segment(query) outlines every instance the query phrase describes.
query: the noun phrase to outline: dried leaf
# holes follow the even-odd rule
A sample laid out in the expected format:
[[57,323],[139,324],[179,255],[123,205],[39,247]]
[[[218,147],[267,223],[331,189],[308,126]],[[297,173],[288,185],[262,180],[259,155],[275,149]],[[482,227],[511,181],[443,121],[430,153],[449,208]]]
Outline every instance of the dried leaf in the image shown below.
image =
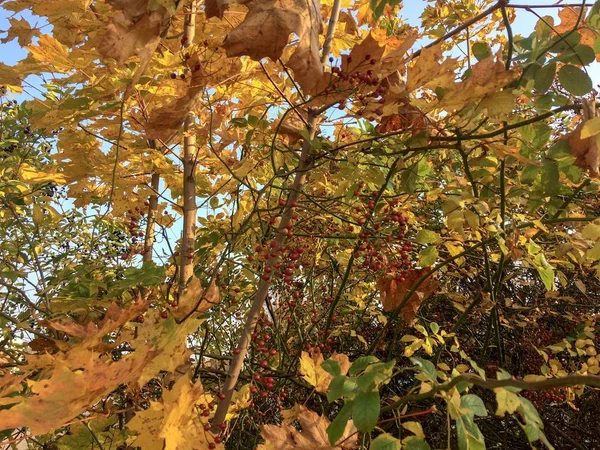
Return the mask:
[[595,97],[590,99],[584,99],[583,102],[585,120],[580,123],[575,130],[560,139],[566,139],[569,145],[571,156],[575,158],[575,166],[589,171],[590,176],[595,178],[599,176],[599,169],[600,159],[598,150],[599,144],[598,140],[600,136],[599,134],[594,134],[582,139],[582,134],[585,130],[585,126],[588,121],[598,116],[595,107]]
[[148,0],[110,0],[120,10],[114,15],[98,48],[99,53],[104,57],[116,59],[119,64],[123,64],[129,57],[136,55],[143,55],[143,59],[149,59],[160,41],[160,35],[170,19],[170,15],[167,9],[161,6],[151,11],[148,10]]
[[[377,284],[380,292],[381,300],[385,311],[394,311],[402,302],[408,293],[420,278],[430,270],[422,267],[422,269],[410,269],[401,273],[404,278],[403,282],[397,281],[395,276],[385,275],[380,277]],[[433,294],[438,288],[438,282],[431,276],[425,280],[411,296],[407,302],[401,310],[399,314],[407,323],[411,323],[423,301]]]
[[201,314],[220,302],[220,292],[215,280],[212,281],[208,288],[204,288],[201,282],[197,277],[193,276],[187,287],[183,291],[180,296],[178,302],[178,306],[171,312],[176,319],[181,319],[187,316],[195,308],[195,314]]
[[[580,12],[580,8],[568,6],[561,9],[558,13],[559,18],[561,19],[561,23],[554,27],[553,29],[556,33],[561,34],[569,32],[575,29],[581,36],[579,43],[594,48],[595,41],[599,37],[599,33],[589,26],[585,18],[585,12],[583,15],[581,20],[579,20]],[[600,54],[596,54],[596,60],[600,62]]]
[[344,30],[348,34],[353,34],[359,37],[360,33],[360,30],[357,24],[352,15],[344,11],[340,11],[338,20],[339,22],[345,24]]
[[191,53],[186,62],[192,75],[186,79],[187,83],[184,95],[162,106],[151,111],[149,119],[144,126],[149,137],[166,141],[179,130],[186,116],[196,103],[198,94],[206,87],[213,87],[231,80],[235,77],[240,75],[241,63],[238,58],[226,58],[221,49],[210,56],[219,62],[214,64],[211,59],[202,59],[203,52],[198,49],[195,53]]
[[265,439],[265,443],[258,446],[257,450],[349,450],[358,448],[358,436],[352,420],[349,420],[342,436],[335,445],[329,443],[326,430],[330,422],[327,418],[307,409],[306,407],[300,405],[300,411],[297,419],[300,423],[302,431],[300,432],[290,425],[274,426],[276,425],[261,425],[261,435]]
[[227,35],[223,45],[229,57],[246,55],[257,61],[265,57],[275,61],[281,57],[292,33],[298,36],[299,40],[298,45],[286,64],[294,71],[294,80],[308,93],[322,77],[323,71],[319,51],[319,36],[323,27],[319,0],[270,0],[266,1],[252,0],[240,0],[233,2],[229,2],[222,0],[209,0],[206,5],[206,14],[207,18],[216,16],[221,18],[229,3],[240,3],[248,6],[248,12],[244,20]]

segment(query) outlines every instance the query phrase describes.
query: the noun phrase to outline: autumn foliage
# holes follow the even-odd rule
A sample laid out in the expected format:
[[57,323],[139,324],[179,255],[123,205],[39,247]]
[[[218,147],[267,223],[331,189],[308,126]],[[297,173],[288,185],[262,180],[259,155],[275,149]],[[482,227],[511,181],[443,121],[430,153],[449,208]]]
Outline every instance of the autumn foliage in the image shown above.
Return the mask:
[[[26,56],[12,65],[0,62],[0,442],[1,448],[160,450],[190,449],[383,450],[519,448],[596,449],[600,391],[600,280],[599,115],[593,76],[600,58],[600,5],[516,5],[504,0],[401,2],[397,0],[56,0],[0,0],[8,24],[0,43],[19,47]],[[530,18],[530,26],[516,25],[522,16]]]

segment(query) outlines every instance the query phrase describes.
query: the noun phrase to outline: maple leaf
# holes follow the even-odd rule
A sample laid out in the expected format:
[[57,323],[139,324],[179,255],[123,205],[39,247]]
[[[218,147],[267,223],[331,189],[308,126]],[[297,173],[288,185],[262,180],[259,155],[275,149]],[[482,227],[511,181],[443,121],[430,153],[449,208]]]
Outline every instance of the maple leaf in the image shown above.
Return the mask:
[[414,63],[408,67],[407,74],[406,89],[409,93],[416,89],[430,84],[438,86],[443,86],[448,84],[454,80],[455,76],[454,72],[457,64],[457,60],[452,58],[447,58],[442,61],[442,42],[431,47],[424,48],[419,56]]
[[[128,424],[128,429],[137,435],[131,443],[144,449],[156,450],[160,449],[167,450],[187,449],[194,450],[206,450],[210,449],[209,445],[213,440],[209,433],[205,432],[199,417],[194,410],[194,406],[199,403],[208,403],[211,399],[205,395],[201,382],[191,383],[189,377],[185,376],[179,378],[172,388],[163,392],[162,402],[151,402],[148,409],[137,412],[134,418]],[[219,449],[223,448],[222,444],[211,448]]]
[[39,30],[36,28],[32,28],[27,20],[23,18],[17,19],[12,17],[8,19],[10,24],[10,28],[6,31],[7,35],[6,37],[0,40],[1,43],[5,44],[15,39],[17,39],[20,46],[25,47],[31,43],[32,37],[39,35]]
[[173,314],[176,319],[183,319],[194,310],[196,314],[201,314],[220,302],[220,292],[215,279],[205,290],[200,280],[194,276],[178,298],[178,306],[173,310]]
[[345,26],[345,32],[348,34],[360,35],[360,30],[356,22],[350,13],[344,11],[340,11],[338,19],[339,23],[343,23]]
[[192,351],[187,348],[187,339],[188,335],[196,331],[199,326],[199,321],[192,318],[185,321],[181,324],[177,324],[172,316],[167,319],[162,319],[158,311],[154,310],[147,313],[144,323],[137,330],[138,336],[132,343],[132,348],[138,345],[143,347],[147,346],[151,348],[156,349],[156,353],[151,361],[149,361],[140,373],[139,382],[143,384],[155,376],[161,371],[173,372],[183,363],[187,362]]
[[599,151],[599,142],[600,136],[597,132],[591,133],[586,131],[586,126],[590,120],[599,121],[595,105],[595,97],[589,99],[583,99],[582,104],[583,104],[584,120],[578,125],[576,129],[561,138],[561,140],[566,140],[569,145],[571,154],[575,159],[574,163],[576,166],[589,171],[591,177],[597,178],[600,174],[599,173],[600,158]]
[[[314,352],[312,356],[308,353],[303,351],[300,360],[300,372],[305,380],[312,386],[315,387],[315,390],[322,393],[327,392],[329,385],[333,377],[320,366],[325,361],[321,353],[322,352]],[[328,359],[338,362],[341,369],[341,374],[345,376],[350,366],[349,358],[344,354],[335,354]]]
[[471,75],[466,80],[447,87],[448,91],[440,102],[436,107],[443,108],[450,110],[459,110],[469,103],[493,93],[497,92],[519,76],[519,70],[506,70],[502,57],[501,52],[498,52],[495,58],[491,55],[475,64],[471,68]]
[[52,322],[42,322],[42,324],[76,337],[84,339],[84,346],[91,348],[101,341],[104,336],[138,316],[146,310],[148,306],[147,303],[142,302],[132,303],[130,308],[123,310],[116,303],[112,303],[107,309],[102,320],[97,324],[91,321],[85,325],[73,322],[68,323]]
[[[585,14],[583,14],[581,20],[579,20],[581,8],[568,6],[559,10],[558,15],[562,22],[553,28],[553,30],[557,34],[561,34],[569,32],[575,29],[581,36],[579,44],[586,45],[592,48],[596,48],[594,46],[597,38],[599,37],[599,33],[589,26],[585,18]],[[596,54],[596,60],[600,62],[600,54]]]
[[38,380],[28,380],[32,396],[25,397],[8,397],[0,398],[0,405],[14,405],[8,409],[0,409],[0,430],[21,427],[29,427],[33,435],[45,434],[61,426],[113,391],[119,385],[136,381],[140,372],[148,362],[151,352],[140,349],[116,362],[110,361],[106,358],[101,359],[97,353],[76,350],[55,356],[47,355],[35,360],[23,369],[31,371],[43,367],[43,374],[51,373],[49,378],[42,377]]
[[329,443],[326,430],[330,423],[327,418],[307,409],[305,406],[300,406],[297,419],[303,431],[299,432],[291,425],[274,426],[276,425],[261,425],[261,435],[265,439],[265,443],[258,446],[257,450],[349,450],[358,448],[358,437],[357,432],[352,420],[349,420],[346,426],[342,437],[333,445]]
[[[410,269],[401,273],[404,278],[403,282],[396,281],[395,276],[385,275],[379,277],[377,282],[380,293],[382,303],[385,311],[394,311],[402,302],[408,293],[413,287],[419,279],[430,270],[426,268],[420,269]],[[406,322],[410,324],[416,315],[422,302],[434,293],[438,288],[438,282],[431,277],[428,277],[411,296],[407,302],[401,310],[399,314]]]
[[22,88],[20,86],[23,76],[13,67],[0,62],[0,85],[5,86],[12,91],[18,93],[22,92]]
[[98,46],[99,53],[104,57],[110,57],[122,64],[131,56],[144,54],[144,58],[150,58],[160,41],[160,35],[170,18],[169,10],[162,6],[152,10],[148,9],[148,0],[111,0],[108,2],[113,4],[120,9],[113,17],[102,40]]
[[192,74],[186,81],[187,82],[183,95],[168,103],[151,111],[150,116],[144,127],[149,137],[166,141],[179,130],[186,116],[193,108],[196,103],[198,94],[206,87],[215,87],[222,83],[230,82],[235,78],[240,76],[241,66],[239,59],[226,58],[222,50],[218,50],[207,60],[201,59],[201,50],[197,48],[195,52],[190,48],[190,56],[186,62]]
[[388,133],[401,130],[406,131],[411,131],[413,135],[417,134],[426,129],[430,124],[430,122],[426,115],[417,108],[411,105],[402,105],[398,107],[398,112],[390,115],[386,115],[381,118],[380,124],[376,127],[376,131],[380,133]]
[[232,2],[221,0],[207,0],[206,5],[206,18],[217,17],[222,18],[224,11],[230,3],[239,3],[248,7],[248,12],[243,21],[228,34],[223,44],[228,56],[248,56],[257,61],[268,56],[272,61],[277,61],[282,55],[291,33],[298,36],[299,40],[297,46],[287,62],[288,66],[294,71],[294,79],[306,92],[310,92],[317,82],[321,79],[323,72],[319,51],[319,36],[323,28],[319,0],[239,0]]
[[44,34],[39,37],[38,41],[38,45],[29,45],[27,48],[35,60],[39,61],[50,68],[52,72],[68,73],[75,68],[75,64],[70,58],[68,47],[64,45],[50,35]]

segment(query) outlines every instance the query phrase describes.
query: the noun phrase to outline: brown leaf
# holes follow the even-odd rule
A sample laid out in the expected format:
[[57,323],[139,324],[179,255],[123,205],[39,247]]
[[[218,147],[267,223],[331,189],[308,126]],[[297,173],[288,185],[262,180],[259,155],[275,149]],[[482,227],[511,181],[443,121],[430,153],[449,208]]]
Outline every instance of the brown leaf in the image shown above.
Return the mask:
[[[559,34],[566,33],[574,29],[580,34],[581,38],[579,43],[594,48],[594,44],[599,35],[596,31],[591,28],[588,24],[585,17],[585,11],[581,20],[579,20],[580,12],[580,8],[577,8],[568,6],[561,9],[558,13],[561,20],[560,24],[554,27],[554,31]],[[600,54],[596,54],[596,60],[600,62]]]
[[197,277],[193,276],[192,279],[188,285],[183,291],[178,300],[178,306],[173,310],[173,314],[176,319],[181,319],[186,316],[195,308],[195,313],[199,314],[206,311],[220,302],[220,292],[214,279],[206,290],[203,286],[201,282]]
[[[380,292],[381,301],[385,311],[394,311],[404,300],[409,291],[411,290],[419,279],[429,271],[426,267],[419,269],[412,269],[402,272],[403,282],[398,281],[394,275],[386,275],[379,277],[377,284]],[[438,288],[438,282],[431,276],[425,280],[411,296],[401,310],[399,314],[407,323],[411,323],[423,301],[433,294]]]
[[589,171],[590,176],[596,178],[599,176],[599,165],[598,140],[596,135],[581,139],[581,131],[585,122],[582,122],[575,130],[567,135],[566,138],[569,145],[571,154],[575,159],[574,164],[578,167]]
[[380,124],[376,127],[376,131],[380,133],[389,133],[395,131],[411,131],[413,135],[417,134],[426,129],[430,124],[430,122],[426,115],[417,108],[411,105],[402,105],[398,107],[398,113],[382,117]]
[[26,397],[1,398],[0,404],[15,403],[10,409],[0,409],[0,430],[21,427],[29,427],[33,435],[45,434],[61,426],[67,421],[81,413],[107,395],[119,385],[134,382],[138,378],[141,371],[147,363],[147,357],[151,355],[148,351],[137,351],[115,362],[88,351],[84,352],[86,361],[84,363],[78,348],[76,352],[56,356],[45,355],[46,369],[43,373],[51,372],[51,376],[27,380],[33,395]]
[[281,57],[291,34],[297,35],[299,40],[298,45],[286,64],[294,71],[294,79],[305,91],[309,92],[322,76],[323,72],[319,51],[319,37],[323,27],[319,0],[240,0],[232,2],[227,2],[223,0],[210,0],[206,6],[207,19],[214,16],[221,17],[229,3],[240,3],[248,6],[248,12],[244,20],[227,35],[223,45],[227,52],[227,56],[248,56],[257,61],[265,57],[275,61]]
[[338,20],[339,22],[345,24],[345,32],[349,34],[353,34],[357,36],[361,34],[358,26],[352,15],[344,11],[340,11]]
[[593,135],[585,138],[581,138],[581,132],[587,120],[597,117],[595,105],[595,98],[593,97],[590,99],[583,99],[584,120],[578,125],[576,129],[562,138],[567,140],[570,148],[571,156],[575,158],[575,166],[589,171],[591,177],[595,178],[599,176],[599,167],[600,161],[598,149],[598,135]]
[[186,116],[196,103],[198,94],[206,87],[213,87],[225,82],[240,74],[241,62],[236,58],[226,58],[222,50],[211,55],[220,63],[215,63],[211,60],[201,59],[201,52],[199,51],[190,55],[186,62],[192,77],[185,78],[187,83],[184,94],[180,97],[151,111],[150,116],[144,127],[149,137],[166,141],[179,130]]
[[148,12],[148,0],[109,0],[122,10],[115,14],[104,36],[97,49],[103,57],[116,59],[120,66],[130,57],[136,55],[140,56],[140,62],[126,90],[124,98],[128,98],[132,93],[135,85],[145,71],[161,39],[161,35],[170,22],[171,14],[165,7],[161,6]]
[[327,418],[307,409],[305,406],[299,406],[300,411],[297,419],[300,423],[302,430],[300,433],[297,429],[290,425],[275,426],[277,425],[265,425],[261,426],[261,433],[266,442],[258,446],[257,450],[345,450],[356,449],[358,446],[358,436],[352,420],[349,420],[342,436],[338,442],[333,445],[329,443],[326,430],[330,423]]
[[164,28],[168,24],[170,17],[168,10],[162,6],[152,11],[148,11],[148,0],[110,0],[120,10],[114,15],[98,48],[99,53],[104,57],[114,58],[119,64],[123,64],[129,57],[136,55],[143,55],[145,59],[149,59],[160,41],[160,36]]

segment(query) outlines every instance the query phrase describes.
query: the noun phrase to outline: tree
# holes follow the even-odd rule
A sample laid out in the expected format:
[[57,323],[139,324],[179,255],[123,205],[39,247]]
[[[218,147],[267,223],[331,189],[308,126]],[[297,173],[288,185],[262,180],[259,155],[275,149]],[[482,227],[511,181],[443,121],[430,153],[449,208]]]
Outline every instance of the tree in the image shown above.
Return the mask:
[[[3,43],[16,40],[29,54],[13,66],[1,65],[0,192],[0,294],[0,426],[4,445],[43,448],[199,449],[230,448],[339,449],[514,448],[526,442],[551,448],[593,448],[600,383],[597,327],[600,232],[598,193],[598,119],[590,66],[599,59],[600,5],[511,5],[506,1],[438,2],[426,5],[419,24],[406,22],[400,1],[367,2],[174,0],[57,1],[5,0],[0,5],[13,13]],[[516,33],[512,25],[518,14],[529,14],[538,21],[527,37]],[[13,101],[23,91],[34,100]]]

